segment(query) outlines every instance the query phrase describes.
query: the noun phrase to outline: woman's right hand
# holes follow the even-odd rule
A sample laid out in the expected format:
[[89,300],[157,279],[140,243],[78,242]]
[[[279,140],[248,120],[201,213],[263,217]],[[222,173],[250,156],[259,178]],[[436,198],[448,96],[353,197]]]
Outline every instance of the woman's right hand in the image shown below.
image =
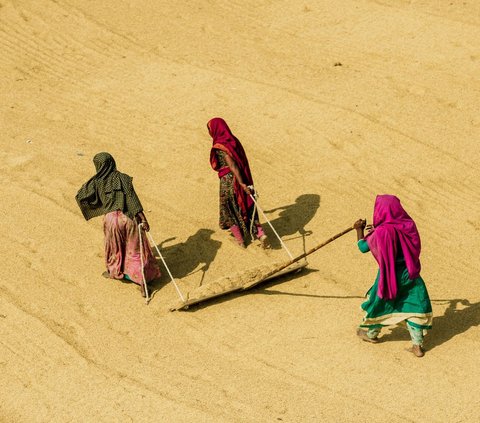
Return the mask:
[[364,229],[366,225],[366,220],[364,219],[358,219],[353,225],[354,229]]
[[244,183],[240,183],[240,187],[249,195],[251,195],[251,192],[248,186]]
[[147,220],[143,212],[139,212],[136,216],[136,221],[137,225],[139,225],[147,232],[149,232],[150,228]]

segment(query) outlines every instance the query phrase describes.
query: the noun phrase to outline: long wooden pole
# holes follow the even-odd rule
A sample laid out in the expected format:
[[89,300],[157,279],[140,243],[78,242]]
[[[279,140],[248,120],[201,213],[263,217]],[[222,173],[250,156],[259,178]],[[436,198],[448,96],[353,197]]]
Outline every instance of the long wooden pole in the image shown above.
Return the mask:
[[355,228],[352,226],[335,235],[304,253],[294,258],[290,261],[282,264],[268,272],[266,275],[262,275],[261,281],[256,280],[249,284],[244,286],[243,289],[247,289],[272,276],[284,269],[295,263],[299,261],[330,243],[342,236],[353,230]]
[[[243,285],[231,286],[224,290],[211,293],[204,296],[196,297],[190,299],[184,300],[178,305],[175,306],[170,309],[171,311],[184,309],[188,309],[190,305],[195,304],[236,291],[242,290],[246,290],[277,274],[281,271],[285,269],[328,244],[354,229],[353,227],[350,227],[335,235],[306,252],[296,257],[289,261],[282,264],[271,270],[266,274],[259,275],[259,277],[249,283]],[[299,267],[291,269],[292,272],[301,267]],[[290,270],[288,268],[286,272],[287,274]]]
[[284,242],[275,229],[272,224],[258,204],[258,203],[252,194],[250,194],[250,196],[254,203],[256,207],[268,224],[278,239],[281,245],[284,249],[292,261],[294,258],[290,251],[287,247]]
[[140,251],[141,267],[143,280],[144,284],[143,286],[145,297],[145,301],[148,306],[150,300],[147,283],[145,275],[144,266],[144,255],[143,242],[142,235],[143,223],[140,223],[138,226],[139,235]]
[[171,272],[168,266],[167,265],[165,260],[159,249],[152,236],[149,231],[148,233],[147,231],[147,236],[149,237],[151,242],[156,250],[159,257],[163,263],[164,267],[165,267],[170,278],[173,283],[176,290],[181,300],[181,301],[186,302],[186,301]]
[[306,252],[296,257],[292,260],[292,263],[296,262],[302,259],[316,251],[321,248],[330,243],[354,229],[354,227],[352,226],[333,236],[327,240],[323,242]]

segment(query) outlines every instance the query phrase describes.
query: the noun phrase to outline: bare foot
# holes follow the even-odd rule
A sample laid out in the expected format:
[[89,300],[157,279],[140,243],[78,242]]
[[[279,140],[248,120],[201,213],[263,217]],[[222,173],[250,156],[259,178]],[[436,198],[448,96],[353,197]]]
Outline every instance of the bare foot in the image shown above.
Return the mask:
[[269,249],[271,247],[268,241],[268,239],[266,235],[262,235],[259,239],[260,242],[263,249]]
[[379,341],[379,339],[377,337],[373,338],[369,338],[366,331],[362,329],[358,328],[357,331],[357,336],[361,338],[364,341],[372,343],[378,343]]
[[104,271],[102,274],[102,276],[106,278],[110,278],[110,275],[108,271]]
[[243,249],[247,248],[246,247],[244,243],[243,242],[239,242],[236,238],[232,237],[230,237],[229,240],[235,245]]
[[409,352],[413,353],[415,356],[420,358],[424,356],[425,354],[423,348],[419,345],[413,345],[412,347],[405,349]]

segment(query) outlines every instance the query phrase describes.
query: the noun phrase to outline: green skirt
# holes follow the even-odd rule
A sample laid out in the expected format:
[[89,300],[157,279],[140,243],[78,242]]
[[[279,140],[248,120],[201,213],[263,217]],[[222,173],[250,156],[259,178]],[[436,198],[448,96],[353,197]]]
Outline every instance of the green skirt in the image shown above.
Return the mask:
[[368,300],[361,305],[362,309],[366,312],[363,322],[360,326],[370,328],[392,325],[405,321],[412,326],[424,330],[432,328],[432,308],[428,293],[424,282],[421,276],[410,281],[408,273],[404,260],[396,263],[396,269],[397,285],[398,289],[396,298],[391,300],[386,300],[379,298],[377,294],[380,272],[378,272],[375,282],[368,292]]

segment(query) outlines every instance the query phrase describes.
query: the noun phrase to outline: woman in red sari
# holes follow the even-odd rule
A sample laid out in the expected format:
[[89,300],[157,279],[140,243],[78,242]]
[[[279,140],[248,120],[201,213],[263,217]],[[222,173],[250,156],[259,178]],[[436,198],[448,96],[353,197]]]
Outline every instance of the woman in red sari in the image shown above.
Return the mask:
[[210,120],[207,124],[208,129],[213,141],[210,156],[210,162],[212,167],[218,174],[220,181],[220,211],[219,224],[222,229],[229,230],[239,246],[245,247],[245,238],[250,232],[259,239],[263,247],[267,247],[267,238],[258,220],[258,215],[254,210],[254,202],[251,197],[253,186],[253,181],[247,157],[241,143],[232,133],[224,119],[216,117]]

